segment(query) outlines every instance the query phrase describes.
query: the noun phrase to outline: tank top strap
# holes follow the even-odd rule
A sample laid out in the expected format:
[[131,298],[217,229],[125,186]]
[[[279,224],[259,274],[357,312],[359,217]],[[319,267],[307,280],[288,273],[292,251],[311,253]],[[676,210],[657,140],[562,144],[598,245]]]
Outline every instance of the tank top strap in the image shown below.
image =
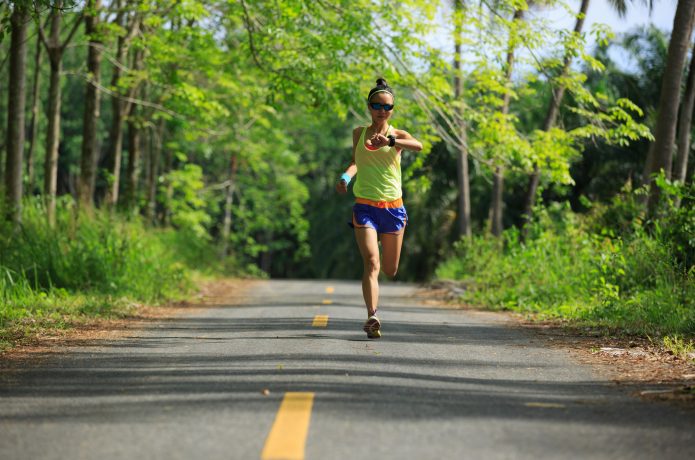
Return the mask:
[[364,145],[366,132],[367,128],[365,125],[362,129],[360,136],[360,144]]

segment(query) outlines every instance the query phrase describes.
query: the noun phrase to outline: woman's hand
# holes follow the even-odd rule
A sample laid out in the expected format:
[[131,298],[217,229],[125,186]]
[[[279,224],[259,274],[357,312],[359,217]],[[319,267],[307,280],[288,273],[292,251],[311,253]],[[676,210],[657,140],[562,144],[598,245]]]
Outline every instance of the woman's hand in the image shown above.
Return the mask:
[[347,193],[347,185],[345,181],[345,180],[340,179],[337,183],[335,188],[336,188],[337,193],[342,194],[340,195]]
[[371,145],[375,148],[380,148],[385,146],[389,144],[389,139],[385,136],[379,133],[375,133],[370,139]]

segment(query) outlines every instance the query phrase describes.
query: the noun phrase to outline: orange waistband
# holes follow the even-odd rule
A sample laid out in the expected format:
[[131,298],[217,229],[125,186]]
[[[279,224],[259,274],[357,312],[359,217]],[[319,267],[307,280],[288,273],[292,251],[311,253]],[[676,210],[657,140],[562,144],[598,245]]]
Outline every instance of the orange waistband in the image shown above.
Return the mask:
[[379,208],[397,208],[403,206],[403,202],[402,198],[392,201],[373,201],[368,199],[356,197],[356,203],[360,204],[364,204]]

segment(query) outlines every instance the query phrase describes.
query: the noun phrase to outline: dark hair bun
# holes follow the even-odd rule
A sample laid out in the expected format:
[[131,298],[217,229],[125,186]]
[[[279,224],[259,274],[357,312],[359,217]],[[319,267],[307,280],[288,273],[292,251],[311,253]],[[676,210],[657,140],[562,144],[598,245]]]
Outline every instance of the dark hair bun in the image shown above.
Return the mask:
[[370,101],[372,96],[377,92],[386,92],[390,94],[395,98],[394,94],[393,89],[389,87],[385,79],[383,78],[378,78],[376,82],[376,86],[370,90],[367,100]]

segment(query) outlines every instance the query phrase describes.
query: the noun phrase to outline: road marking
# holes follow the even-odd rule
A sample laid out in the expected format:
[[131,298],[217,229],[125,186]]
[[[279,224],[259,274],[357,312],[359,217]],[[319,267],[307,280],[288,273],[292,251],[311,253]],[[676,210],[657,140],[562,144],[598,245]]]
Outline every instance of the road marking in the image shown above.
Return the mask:
[[316,315],[313,320],[312,325],[314,327],[327,327],[328,321],[328,315]]
[[313,403],[314,393],[310,392],[289,392],[285,394],[277,413],[275,420],[266,440],[261,456],[261,460],[304,460],[305,448]]
[[322,302],[323,305],[329,305],[333,303],[332,300],[328,299],[324,299]]
[[330,286],[328,287],[326,287],[325,292],[329,294],[335,293],[334,292],[334,287]]
[[524,404],[526,407],[539,408],[564,408],[567,407],[563,404],[555,403],[533,402],[528,402]]

